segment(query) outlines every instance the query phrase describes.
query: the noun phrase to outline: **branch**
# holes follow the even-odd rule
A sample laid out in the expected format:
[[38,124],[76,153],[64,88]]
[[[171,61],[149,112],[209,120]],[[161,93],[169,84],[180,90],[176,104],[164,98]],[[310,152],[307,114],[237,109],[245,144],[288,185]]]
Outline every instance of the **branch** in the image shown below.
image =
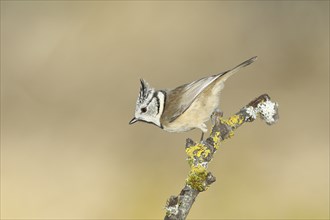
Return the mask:
[[182,220],[186,218],[196,198],[200,192],[206,191],[209,186],[217,179],[211,174],[213,173],[207,171],[208,164],[213,158],[214,153],[219,149],[220,143],[234,135],[234,130],[235,130],[246,122],[253,122],[258,116],[269,125],[273,124],[279,119],[278,110],[278,104],[270,101],[270,97],[266,94],[263,94],[249,103],[249,104],[244,107],[237,113],[225,120],[222,118],[223,114],[218,111],[214,112],[211,117],[213,124],[212,130],[209,136],[206,140],[199,143],[196,143],[192,140],[188,138],[186,141],[186,147],[185,149],[188,157],[187,159],[190,166],[190,171],[186,180],[185,185],[178,196],[172,196],[167,200],[165,220]]

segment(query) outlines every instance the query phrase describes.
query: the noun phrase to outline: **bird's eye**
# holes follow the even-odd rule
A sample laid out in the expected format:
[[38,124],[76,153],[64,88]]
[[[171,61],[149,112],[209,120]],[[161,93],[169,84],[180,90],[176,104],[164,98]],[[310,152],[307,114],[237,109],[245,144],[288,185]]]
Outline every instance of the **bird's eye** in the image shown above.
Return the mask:
[[141,112],[144,113],[148,110],[146,109],[148,108],[144,107],[142,109],[141,107]]

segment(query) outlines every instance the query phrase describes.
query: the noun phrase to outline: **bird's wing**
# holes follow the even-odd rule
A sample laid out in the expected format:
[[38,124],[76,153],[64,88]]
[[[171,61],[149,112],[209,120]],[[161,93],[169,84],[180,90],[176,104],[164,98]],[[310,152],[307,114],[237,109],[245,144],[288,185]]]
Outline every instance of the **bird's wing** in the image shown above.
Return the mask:
[[253,57],[248,60],[240,64],[234,68],[230,70],[211,76],[200,79],[189,84],[185,84],[167,92],[165,107],[163,114],[164,119],[169,122],[172,122],[185,112],[191,105],[201,92],[205,90],[209,85],[215,81],[220,78],[224,81],[230,76],[241,68],[246,66],[250,64],[256,60],[256,57]]
[[219,77],[221,76],[220,74],[212,76],[203,78],[193,82],[192,83],[183,85],[172,90],[167,93],[165,108],[164,114],[162,115],[167,116],[166,121],[171,122],[172,122],[187,110],[200,93]]

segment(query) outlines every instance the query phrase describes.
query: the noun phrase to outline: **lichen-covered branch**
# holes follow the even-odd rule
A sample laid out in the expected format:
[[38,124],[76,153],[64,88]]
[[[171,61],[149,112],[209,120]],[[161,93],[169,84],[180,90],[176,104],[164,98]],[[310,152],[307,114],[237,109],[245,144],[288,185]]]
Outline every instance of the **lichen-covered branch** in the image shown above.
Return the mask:
[[168,200],[165,208],[166,212],[165,220],[182,220],[186,218],[195,200],[199,193],[205,191],[216,179],[211,173],[207,171],[208,165],[213,158],[214,153],[218,150],[222,141],[233,136],[236,129],[246,122],[253,122],[258,116],[269,125],[274,124],[278,119],[278,104],[271,101],[269,96],[267,94],[263,94],[249,103],[238,112],[227,119],[224,119],[221,112],[214,112],[211,118],[213,123],[213,127],[209,136],[206,140],[199,143],[196,143],[192,140],[188,138],[186,142],[186,151],[188,158],[187,158],[190,168],[188,176],[186,180],[185,185],[178,196],[171,196]]

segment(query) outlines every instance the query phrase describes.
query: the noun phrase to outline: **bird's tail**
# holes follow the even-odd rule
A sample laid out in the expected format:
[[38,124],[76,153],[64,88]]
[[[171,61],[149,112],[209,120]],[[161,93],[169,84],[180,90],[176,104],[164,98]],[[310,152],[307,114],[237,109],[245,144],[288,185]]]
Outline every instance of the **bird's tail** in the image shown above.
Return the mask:
[[220,74],[221,79],[224,81],[235,73],[242,68],[247,66],[254,62],[257,58],[257,56],[255,56],[247,60],[233,68]]

